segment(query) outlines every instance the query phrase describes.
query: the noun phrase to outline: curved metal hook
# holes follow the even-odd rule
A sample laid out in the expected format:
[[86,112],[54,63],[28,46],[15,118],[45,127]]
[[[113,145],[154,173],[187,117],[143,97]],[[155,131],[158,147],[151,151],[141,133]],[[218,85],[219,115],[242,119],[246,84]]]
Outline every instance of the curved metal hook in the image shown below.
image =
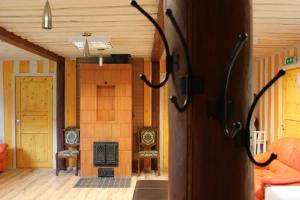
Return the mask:
[[172,13],[172,11],[171,9],[167,9],[166,14],[169,18],[175,29],[179,37],[183,47],[186,59],[187,65],[187,75],[186,82],[187,80],[186,87],[186,98],[183,104],[183,106],[181,106],[178,104],[177,97],[173,96],[169,96],[171,101],[175,106],[179,112],[184,112],[187,108],[190,102],[191,96],[191,62],[190,60],[188,48],[183,35]]
[[156,21],[142,8],[141,8],[135,0],[131,0],[131,5],[141,12],[155,27],[160,35],[164,44],[166,52],[166,74],[164,79],[161,83],[157,84],[154,84],[149,81],[144,74],[140,74],[140,79],[144,81],[149,87],[154,88],[159,88],[165,85],[166,82],[168,81],[171,69],[171,58],[170,49],[165,35],[162,29]]
[[277,158],[277,155],[273,153],[271,155],[269,159],[263,163],[262,163],[255,161],[250,149],[250,132],[251,134],[250,126],[252,115],[255,109],[256,105],[261,97],[278,79],[284,75],[285,75],[285,71],[281,69],[273,79],[261,90],[255,98],[250,108],[247,118],[245,133],[246,132],[245,142],[245,146],[247,154],[250,160],[256,165],[262,167],[264,167],[270,164],[273,160]]
[[224,129],[224,133],[227,137],[228,136],[234,137],[238,132],[242,130],[242,124],[241,122],[237,122],[233,123],[233,129],[230,131],[227,125],[228,118],[227,120],[228,113],[228,88],[231,71],[238,56],[242,48],[248,39],[248,34],[246,33],[241,33],[240,35],[239,33],[239,38],[236,44],[229,60],[227,64],[225,76],[225,82],[224,87],[225,85],[224,92],[224,100],[223,98],[224,106],[224,114],[223,118],[222,125]]

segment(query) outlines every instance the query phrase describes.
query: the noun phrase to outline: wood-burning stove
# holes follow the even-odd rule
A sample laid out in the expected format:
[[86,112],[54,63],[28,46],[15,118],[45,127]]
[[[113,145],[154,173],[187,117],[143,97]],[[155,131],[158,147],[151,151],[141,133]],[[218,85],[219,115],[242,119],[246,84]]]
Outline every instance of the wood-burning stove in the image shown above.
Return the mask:
[[109,167],[118,166],[118,142],[94,142],[94,146],[93,151],[94,156],[93,160],[94,162],[94,166],[107,166]]

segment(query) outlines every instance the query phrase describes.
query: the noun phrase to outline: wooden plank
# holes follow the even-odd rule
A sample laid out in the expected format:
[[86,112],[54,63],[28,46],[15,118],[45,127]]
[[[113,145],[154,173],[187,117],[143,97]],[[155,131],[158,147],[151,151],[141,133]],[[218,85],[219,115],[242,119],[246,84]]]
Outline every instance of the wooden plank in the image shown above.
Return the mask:
[[[118,0],[101,0],[101,3],[97,0],[90,0],[87,2],[89,3],[78,0],[73,0],[71,4],[70,1],[66,0],[62,0],[58,1],[54,1],[50,2],[51,6],[52,9],[56,9],[77,8],[82,8],[89,7],[87,8],[98,7],[104,7],[109,8],[119,6],[128,6],[129,2],[128,1]],[[19,2],[14,0],[9,0],[11,1],[1,1],[0,3],[0,7],[3,9],[15,9],[20,10],[24,9],[24,7],[28,8],[42,11],[45,2],[41,1],[28,0],[26,3],[26,7],[24,4],[20,4]],[[158,0],[139,0],[139,3],[144,6],[150,5],[154,5],[158,3]]]
[[19,72],[22,73],[29,73],[30,71],[30,65],[28,60],[21,60],[19,63]]
[[45,68],[44,70],[44,64],[45,64],[43,60],[38,60],[36,64],[37,64],[37,73],[44,73]]
[[66,84],[66,106],[66,127],[75,126],[77,126],[76,117],[76,61],[74,60],[70,60],[66,61],[66,74],[65,78]]
[[[159,62],[163,54],[164,50],[164,45],[160,36],[159,32],[156,29],[154,36],[154,40],[153,45],[151,58],[152,62]],[[160,0],[159,2],[158,11],[157,22],[162,29],[164,30],[164,9],[163,0]]]
[[[144,84],[144,126],[151,126],[151,88]],[[146,59],[144,59],[144,73],[146,77],[150,79],[151,77],[151,64],[150,60]]]

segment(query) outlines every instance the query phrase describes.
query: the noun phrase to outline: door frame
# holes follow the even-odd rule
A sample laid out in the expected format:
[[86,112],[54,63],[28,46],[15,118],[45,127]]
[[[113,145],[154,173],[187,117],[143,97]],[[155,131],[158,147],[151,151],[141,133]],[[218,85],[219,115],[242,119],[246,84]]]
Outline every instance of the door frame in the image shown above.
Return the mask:
[[14,67],[12,83],[12,101],[13,99],[12,106],[12,138],[13,160],[13,167],[15,170],[16,166],[16,130],[15,125],[16,111],[16,107],[15,103],[16,103],[15,97],[16,83],[16,77],[52,77],[53,79],[53,88],[52,93],[53,103],[52,108],[53,106],[52,128],[52,132],[53,136],[52,137],[53,141],[52,152],[52,169],[56,169],[56,162],[55,155],[57,151],[57,126],[56,115],[57,111],[56,104],[57,106],[56,97],[57,97],[56,90],[57,69],[57,65],[55,63],[55,69],[54,73],[49,73],[49,65],[49,60],[44,60],[45,71],[48,71],[47,73],[37,73],[37,69],[36,60],[30,60],[30,72],[28,73],[20,73],[19,70],[19,61],[14,61]]

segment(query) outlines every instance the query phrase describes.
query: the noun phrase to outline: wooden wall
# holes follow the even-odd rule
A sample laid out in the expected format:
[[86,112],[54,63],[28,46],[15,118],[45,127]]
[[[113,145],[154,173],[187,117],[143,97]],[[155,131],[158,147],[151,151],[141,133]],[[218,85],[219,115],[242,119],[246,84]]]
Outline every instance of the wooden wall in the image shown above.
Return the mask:
[[66,127],[75,126],[77,126],[76,113],[76,61],[74,60],[68,60],[70,61],[66,61],[66,73],[65,80],[66,86],[65,84],[66,92],[66,97],[65,95],[66,101],[65,105],[66,113],[66,124],[65,122]]
[[[179,113],[171,104],[169,108],[170,130],[169,187],[169,199],[180,200],[193,199],[220,200],[224,199],[237,200],[253,200],[253,167],[250,163],[243,148],[237,146],[233,140],[225,137],[219,121],[210,119],[207,114],[207,106],[209,102],[219,100],[223,93],[222,89],[226,63],[231,53],[240,32],[247,32],[251,34],[251,2],[247,0],[234,0],[230,1],[210,0],[199,1],[195,0],[166,0],[166,7],[171,8],[188,42],[191,58],[193,76],[200,76],[204,78],[204,91],[200,94],[193,95],[191,104],[187,112]],[[251,38],[238,58],[235,68],[232,72],[232,75],[229,94],[238,111],[234,113],[234,119],[242,120],[244,124],[251,100],[251,91],[252,85],[251,80]],[[180,56],[179,62],[180,70],[174,74],[169,82],[169,94],[178,96],[181,104],[185,97],[180,91],[178,82],[186,71],[186,64],[179,38],[169,20],[165,20],[166,24],[165,31],[172,50],[178,52]]]
[[[94,167],[93,162],[93,142],[110,142],[114,141],[119,143],[119,165],[115,169],[115,176],[130,176],[132,169],[132,87],[132,66],[129,64],[107,64],[100,68],[97,64],[81,64],[80,69],[80,114],[81,142],[80,146],[81,150],[81,172],[82,176],[98,176],[98,167]],[[101,103],[104,105],[100,106],[96,103],[103,101],[103,95],[101,91],[97,94],[99,89],[104,89],[111,86],[112,90],[108,97],[113,99]],[[97,119],[97,113],[103,112],[102,120]],[[105,114],[112,114],[113,116],[107,116],[104,121]],[[109,107],[109,111],[105,110]],[[96,98],[98,94],[100,97]]]
[[[145,84],[143,84],[144,88],[144,126],[151,126],[151,88],[149,87]],[[144,59],[144,73],[147,78],[151,79],[151,61],[148,59]]]
[[[261,99],[257,107],[256,116],[259,122],[259,130],[264,130],[266,131],[269,143],[272,143],[282,136],[282,87],[282,79],[281,79],[273,85],[271,88]],[[263,57],[255,59],[253,73],[254,73],[253,80],[255,84],[255,93],[257,93],[265,86],[267,82],[271,80],[279,70],[285,63],[285,59],[292,56],[298,57],[300,51],[299,47],[292,47],[294,48],[283,49],[275,51],[272,55],[267,55]]]
[[[78,127],[78,126],[76,115],[76,107],[77,103],[76,94],[76,61],[74,60],[68,60],[67,62],[66,60],[65,73],[65,127]],[[68,165],[69,167],[73,167],[77,166],[74,164],[76,164],[74,159],[69,159],[68,161]]]

